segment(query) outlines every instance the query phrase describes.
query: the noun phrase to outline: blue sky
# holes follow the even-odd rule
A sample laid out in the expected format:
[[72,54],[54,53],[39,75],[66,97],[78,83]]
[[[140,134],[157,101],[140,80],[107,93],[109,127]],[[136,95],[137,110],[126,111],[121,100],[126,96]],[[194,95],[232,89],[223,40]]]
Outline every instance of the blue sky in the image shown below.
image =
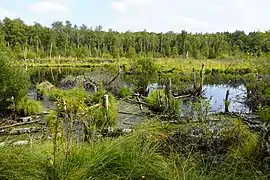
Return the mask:
[[48,26],[54,21],[58,20],[63,21],[69,20],[74,24],[80,25],[84,24],[90,27],[94,27],[98,25],[102,25],[106,31],[109,28],[120,31],[128,31],[126,30],[137,31],[147,29],[148,31],[161,32],[166,32],[171,30],[178,32],[184,29],[191,32],[209,32],[226,31],[243,30],[247,32],[259,30],[263,31],[270,29],[270,23],[269,19],[270,15],[270,0],[0,0],[0,19],[6,17],[15,18],[19,17],[28,24],[32,24],[35,21]]

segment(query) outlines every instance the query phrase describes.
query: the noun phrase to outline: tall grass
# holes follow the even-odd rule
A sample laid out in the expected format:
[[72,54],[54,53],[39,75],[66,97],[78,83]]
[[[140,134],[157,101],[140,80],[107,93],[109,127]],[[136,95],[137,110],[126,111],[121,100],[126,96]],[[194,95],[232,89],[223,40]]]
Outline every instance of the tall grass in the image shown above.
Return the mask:
[[[261,172],[247,159],[236,156],[230,156],[226,158],[221,162],[215,165],[212,163],[202,162],[203,158],[191,152],[185,155],[177,153],[167,144],[169,125],[153,122],[149,124],[143,124],[137,128],[135,132],[129,135],[120,137],[116,139],[105,139],[98,141],[93,141],[88,144],[83,144],[80,146],[73,146],[70,156],[67,160],[63,151],[64,145],[59,143],[55,167],[52,160],[52,151],[53,145],[48,142],[25,147],[7,147],[0,150],[0,179],[54,179],[53,173],[54,167],[56,171],[56,179],[82,180],[87,179],[101,180],[112,179],[165,179],[163,180],[210,179],[267,179],[267,176]],[[166,146],[166,154],[163,146]]]
[[22,116],[28,116],[37,114],[42,112],[43,111],[43,107],[41,103],[38,101],[29,99],[28,97],[26,97],[22,98],[19,102],[18,101],[15,108],[17,113],[18,114]]

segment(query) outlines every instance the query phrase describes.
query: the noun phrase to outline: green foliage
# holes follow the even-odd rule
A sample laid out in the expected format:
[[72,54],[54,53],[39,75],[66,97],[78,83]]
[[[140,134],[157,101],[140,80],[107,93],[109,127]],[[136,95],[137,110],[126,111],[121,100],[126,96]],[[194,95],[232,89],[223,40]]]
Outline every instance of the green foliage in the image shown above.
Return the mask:
[[244,158],[248,158],[246,159],[252,158],[252,156],[256,151],[258,147],[258,135],[250,131],[247,126],[243,124],[241,120],[237,120],[239,121],[233,121],[232,126],[223,130],[222,134],[228,139],[231,144],[229,152],[229,156],[230,156],[237,158],[237,157]]
[[257,57],[268,57],[270,49],[267,41],[269,37],[269,32],[254,32],[246,34],[244,31],[236,31],[231,33],[225,32],[220,32],[213,34],[189,33],[184,31],[180,33],[168,32],[170,33],[156,33],[143,31],[141,32],[131,32],[121,33],[111,30],[107,32],[99,28],[92,29],[84,25],[80,27],[73,25],[68,21],[65,23],[58,21],[54,22],[49,28],[37,23],[30,26],[26,25],[22,20],[5,18],[0,25],[0,38],[3,46],[8,45],[8,49],[12,50],[18,59],[32,59],[54,57],[59,55],[67,57],[89,58],[93,57],[104,58],[113,58],[125,57],[130,58],[139,57],[152,57],[156,58],[161,57],[165,58],[172,57],[176,58],[180,55],[185,58],[227,58],[231,55],[238,57],[248,58]]
[[1,148],[0,151],[0,179],[5,180],[13,179],[14,180],[27,180],[46,179],[46,176],[48,176],[48,171],[50,163],[49,160],[49,155],[47,151],[48,151],[48,147],[47,147],[43,145],[37,145],[40,147],[30,148],[29,146],[25,147],[17,147]]
[[126,98],[131,96],[132,94],[129,88],[128,87],[124,87],[120,89],[119,92],[119,97],[122,98]]
[[260,116],[262,120],[263,121],[267,123],[270,123],[270,106],[264,106],[266,107],[259,106],[258,109],[258,113]]
[[173,97],[167,97],[164,90],[153,90],[148,96],[146,99],[146,101],[150,110],[164,114],[168,115],[169,119],[174,116],[174,120],[176,120],[175,118],[180,116],[180,106],[181,104],[179,100],[173,99]]
[[96,108],[88,108],[88,110],[90,125],[91,126],[94,128],[102,129],[107,127],[111,127],[116,125],[116,122],[118,114],[118,107],[116,101],[114,97],[111,93],[107,93],[109,96],[109,103],[108,112],[107,110],[103,105],[103,100],[105,93],[106,92],[102,90],[98,90],[92,97],[92,99],[91,103],[94,104],[98,104],[100,105]]
[[57,116],[57,112],[53,110],[51,110],[48,115],[45,116],[45,119],[47,123],[47,125],[51,133],[55,133],[55,128],[56,130],[55,126],[57,126],[58,126],[57,129],[59,129],[59,124],[57,125],[56,122]]
[[24,70],[17,67],[14,67],[15,64],[11,58],[10,60],[8,54],[4,52],[0,52],[0,104],[0,110],[7,110],[7,108],[13,103],[9,99],[13,97],[15,102],[19,102],[26,94],[29,86],[28,76]]
[[209,116],[209,112],[211,108],[210,103],[211,102],[202,98],[199,98],[192,102],[191,100],[191,106],[193,110],[196,113],[197,117],[200,121],[204,121],[207,120],[208,116]]
[[29,116],[40,113],[43,111],[43,108],[40,102],[35,100],[32,100],[27,97],[22,98],[21,100],[17,102],[15,106],[17,107],[15,108],[17,113],[18,114],[22,116]]
[[[92,141],[87,144],[82,144],[79,146],[73,146],[68,160],[63,150],[64,146],[60,145],[56,148],[60,149],[57,154],[56,165],[53,164],[51,150],[53,148],[52,144],[47,142],[34,144],[30,146],[18,147],[8,147],[0,149],[0,178],[4,180],[9,179],[67,179],[73,180],[90,179],[165,179],[175,180],[184,179],[193,179],[197,180],[204,179],[251,179],[267,179],[267,174],[259,173],[260,169],[251,163],[253,162],[243,158],[235,158],[232,156],[225,158],[217,164],[214,162],[203,161],[204,156],[199,156],[189,151],[187,156],[175,152],[172,147],[167,144],[169,126],[152,120],[151,123],[142,124],[136,128],[136,131],[129,135],[120,137],[115,139],[104,139],[101,141]],[[160,151],[166,147],[169,150],[165,152]],[[233,136],[234,139],[240,137],[241,141],[243,136]],[[57,175],[54,178],[54,169]],[[254,157],[250,155],[250,160]]]
[[130,48],[129,49],[126,56],[129,58],[134,58],[136,56],[136,52],[135,48],[132,47]]
[[166,108],[168,104],[168,101],[164,90],[155,90],[151,91],[151,92],[146,99],[146,101],[151,110],[158,112],[163,112]]
[[141,58],[136,60],[131,64],[131,68],[133,71],[132,81],[140,91],[144,93],[145,90],[148,85],[153,82],[157,79],[157,67],[153,59],[145,58]]
[[39,92],[45,95],[48,95],[49,92],[55,90],[55,86],[50,83],[51,82],[46,81],[44,82],[43,82],[37,85],[36,87]]

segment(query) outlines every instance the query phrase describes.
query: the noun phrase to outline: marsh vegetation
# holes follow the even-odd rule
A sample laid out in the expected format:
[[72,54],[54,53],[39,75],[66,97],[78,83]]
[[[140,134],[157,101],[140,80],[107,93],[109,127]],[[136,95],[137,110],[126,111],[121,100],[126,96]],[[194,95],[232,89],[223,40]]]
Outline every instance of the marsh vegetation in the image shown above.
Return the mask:
[[[268,46],[260,37],[269,37],[269,32],[262,33],[257,32],[246,35],[239,31],[234,33],[206,34],[173,33],[159,34],[143,32],[133,33],[118,33],[113,31],[105,32],[100,27],[93,30],[85,27],[80,29],[73,28],[69,22],[65,26],[60,22],[54,23],[53,28],[49,29],[38,24],[27,26],[20,20],[11,20],[6,18],[0,25],[1,42],[0,47],[0,107],[1,111],[0,130],[0,179],[154,179],[269,179],[270,159],[270,123],[270,67]],[[20,31],[11,31],[15,25]]]

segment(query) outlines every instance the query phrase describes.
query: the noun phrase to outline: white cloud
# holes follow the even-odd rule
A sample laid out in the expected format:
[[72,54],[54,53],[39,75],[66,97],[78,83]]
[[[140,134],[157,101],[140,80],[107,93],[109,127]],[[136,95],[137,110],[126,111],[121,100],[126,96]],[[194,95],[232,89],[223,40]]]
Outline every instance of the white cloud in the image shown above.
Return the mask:
[[112,8],[118,11],[123,12],[129,8],[132,7],[137,6],[148,5],[154,2],[153,0],[120,0],[116,1],[113,1],[112,4]]
[[64,1],[54,0],[56,1],[50,0],[41,0],[39,1],[29,5],[29,9],[34,12],[39,13],[48,13],[53,12],[66,13],[70,12],[70,10],[64,3]]
[[122,12],[126,10],[127,9],[127,5],[125,3],[121,2],[113,2],[112,4],[112,8],[118,11],[121,11]]
[[270,6],[270,1],[268,0],[206,0],[202,1],[196,0],[154,0],[112,0],[117,6],[113,5],[112,7],[115,11],[117,16],[115,22],[110,27],[121,31],[132,30],[136,31],[146,29],[151,31],[164,32],[171,30],[179,32],[184,29],[193,32],[203,32],[230,31],[239,30],[252,31],[260,29],[261,30],[266,30],[270,28],[270,24],[268,20],[270,13],[268,9]]
[[8,17],[14,19],[12,18],[17,18],[16,14],[4,8],[1,8],[0,6],[0,19],[2,19],[6,17]]

